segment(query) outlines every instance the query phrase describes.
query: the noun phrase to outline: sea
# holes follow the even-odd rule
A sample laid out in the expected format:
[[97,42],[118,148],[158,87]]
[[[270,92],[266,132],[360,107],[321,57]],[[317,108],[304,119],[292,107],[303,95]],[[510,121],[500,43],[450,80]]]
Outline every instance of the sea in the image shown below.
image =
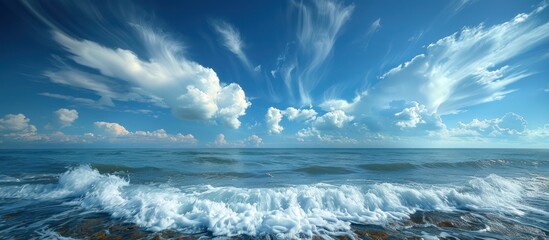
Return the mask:
[[549,239],[549,149],[256,149],[78,149],[0,150],[0,239],[483,239]]

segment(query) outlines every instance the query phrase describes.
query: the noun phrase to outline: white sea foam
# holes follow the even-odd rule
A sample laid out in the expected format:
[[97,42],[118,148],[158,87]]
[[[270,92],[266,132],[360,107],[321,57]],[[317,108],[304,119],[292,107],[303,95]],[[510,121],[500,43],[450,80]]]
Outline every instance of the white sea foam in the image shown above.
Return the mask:
[[[103,175],[88,166],[80,166],[61,175],[58,184],[14,186],[0,188],[0,197],[43,199],[61,198],[75,196],[83,207],[108,212],[113,216],[122,218],[155,231],[171,228],[191,233],[205,231],[210,231],[215,235],[233,236],[242,234],[255,235],[270,233],[282,238],[318,235],[349,231],[351,223],[373,223],[378,224],[406,218],[417,210],[436,210],[451,211],[457,209],[470,209],[520,215],[531,208],[522,203],[523,197],[538,192],[540,186],[546,189],[549,183],[547,179],[536,178],[536,181],[504,178],[496,175],[473,179],[462,186],[446,186],[404,185],[385,183],[363,186],[317,184],[275,188],[245,188],[208,186],[179,188],[142,185],[130,185],[128,180],[112,175]],[[538,210],[548,217],[549,213]]]

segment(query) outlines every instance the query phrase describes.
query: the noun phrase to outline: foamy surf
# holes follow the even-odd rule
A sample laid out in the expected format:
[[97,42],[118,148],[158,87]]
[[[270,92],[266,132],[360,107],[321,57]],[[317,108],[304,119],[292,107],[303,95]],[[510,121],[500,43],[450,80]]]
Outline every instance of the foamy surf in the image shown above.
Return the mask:
[[0,199],[21,199],[48,200],[66,198],[71,198],[73,203],[84,209],[107,213],[114,218],[120,218],[152,231],[171,229],[191,234],[210,231],[213,236],[237,236],[241,235],[258,236],[269,234],[281,238],[296,238],[318,236],[331,236],[351,231],[351,224],[371,224],[382,225],[408,219],[410,215],[418,211],[442,211],[447,212],[471,210],[514,216],[521,216],[528,212],[534,212],[547,218],[549,214],[545,211],[528,205],[524,199],[539,198],[548,200],[549,180],[543,177],[523,178],[507,178],[492,174],[483,178],[472,178],[468,182],[458,185],[436,185],[383,183],[363,185],[342,185],[318,184],[268,188],[249,188],[218,186],[189,186],[183,187],[153,184],[131,184],[127,178],[118,175],[104,174],[86,164],[67,171],[59,176],[59,182],[52,184],[27,184],[20,186],[0,186]]

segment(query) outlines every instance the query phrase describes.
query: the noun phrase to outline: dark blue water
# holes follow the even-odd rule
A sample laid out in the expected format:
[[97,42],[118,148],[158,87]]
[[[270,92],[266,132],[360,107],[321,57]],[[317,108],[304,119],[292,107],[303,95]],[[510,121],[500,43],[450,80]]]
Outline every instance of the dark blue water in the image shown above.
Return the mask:
[[417,237],[430,238],[454,237],[463,238],[547,238],[549,221],[549,150],[507,149],[191,149],[68,149],[64,150],[0,150],[0,238],[84,238],[97,234],[109,237],[134,238],[216,237],[221,236],[288,238],[336,238],[344,236],[352,238],[373,238],[376,233],[395,238]]

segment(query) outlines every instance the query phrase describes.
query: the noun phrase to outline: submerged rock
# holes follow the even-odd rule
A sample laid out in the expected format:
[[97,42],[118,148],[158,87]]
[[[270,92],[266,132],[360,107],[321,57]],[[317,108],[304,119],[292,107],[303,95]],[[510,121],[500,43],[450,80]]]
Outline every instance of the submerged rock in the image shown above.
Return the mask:
[[367,231],[359,232],[355,232],[358,236],[363,237],[365,236],[370,238],[374,240],[382,240],[388,238],[389,236],[390,235],[385,232],[372,230],[365,230]]
[[454,228],[456,227],[455,224],[450,221],[446,220],[447,221],[442,221],[437,223],[436,225],[439,227],[445,227]]

